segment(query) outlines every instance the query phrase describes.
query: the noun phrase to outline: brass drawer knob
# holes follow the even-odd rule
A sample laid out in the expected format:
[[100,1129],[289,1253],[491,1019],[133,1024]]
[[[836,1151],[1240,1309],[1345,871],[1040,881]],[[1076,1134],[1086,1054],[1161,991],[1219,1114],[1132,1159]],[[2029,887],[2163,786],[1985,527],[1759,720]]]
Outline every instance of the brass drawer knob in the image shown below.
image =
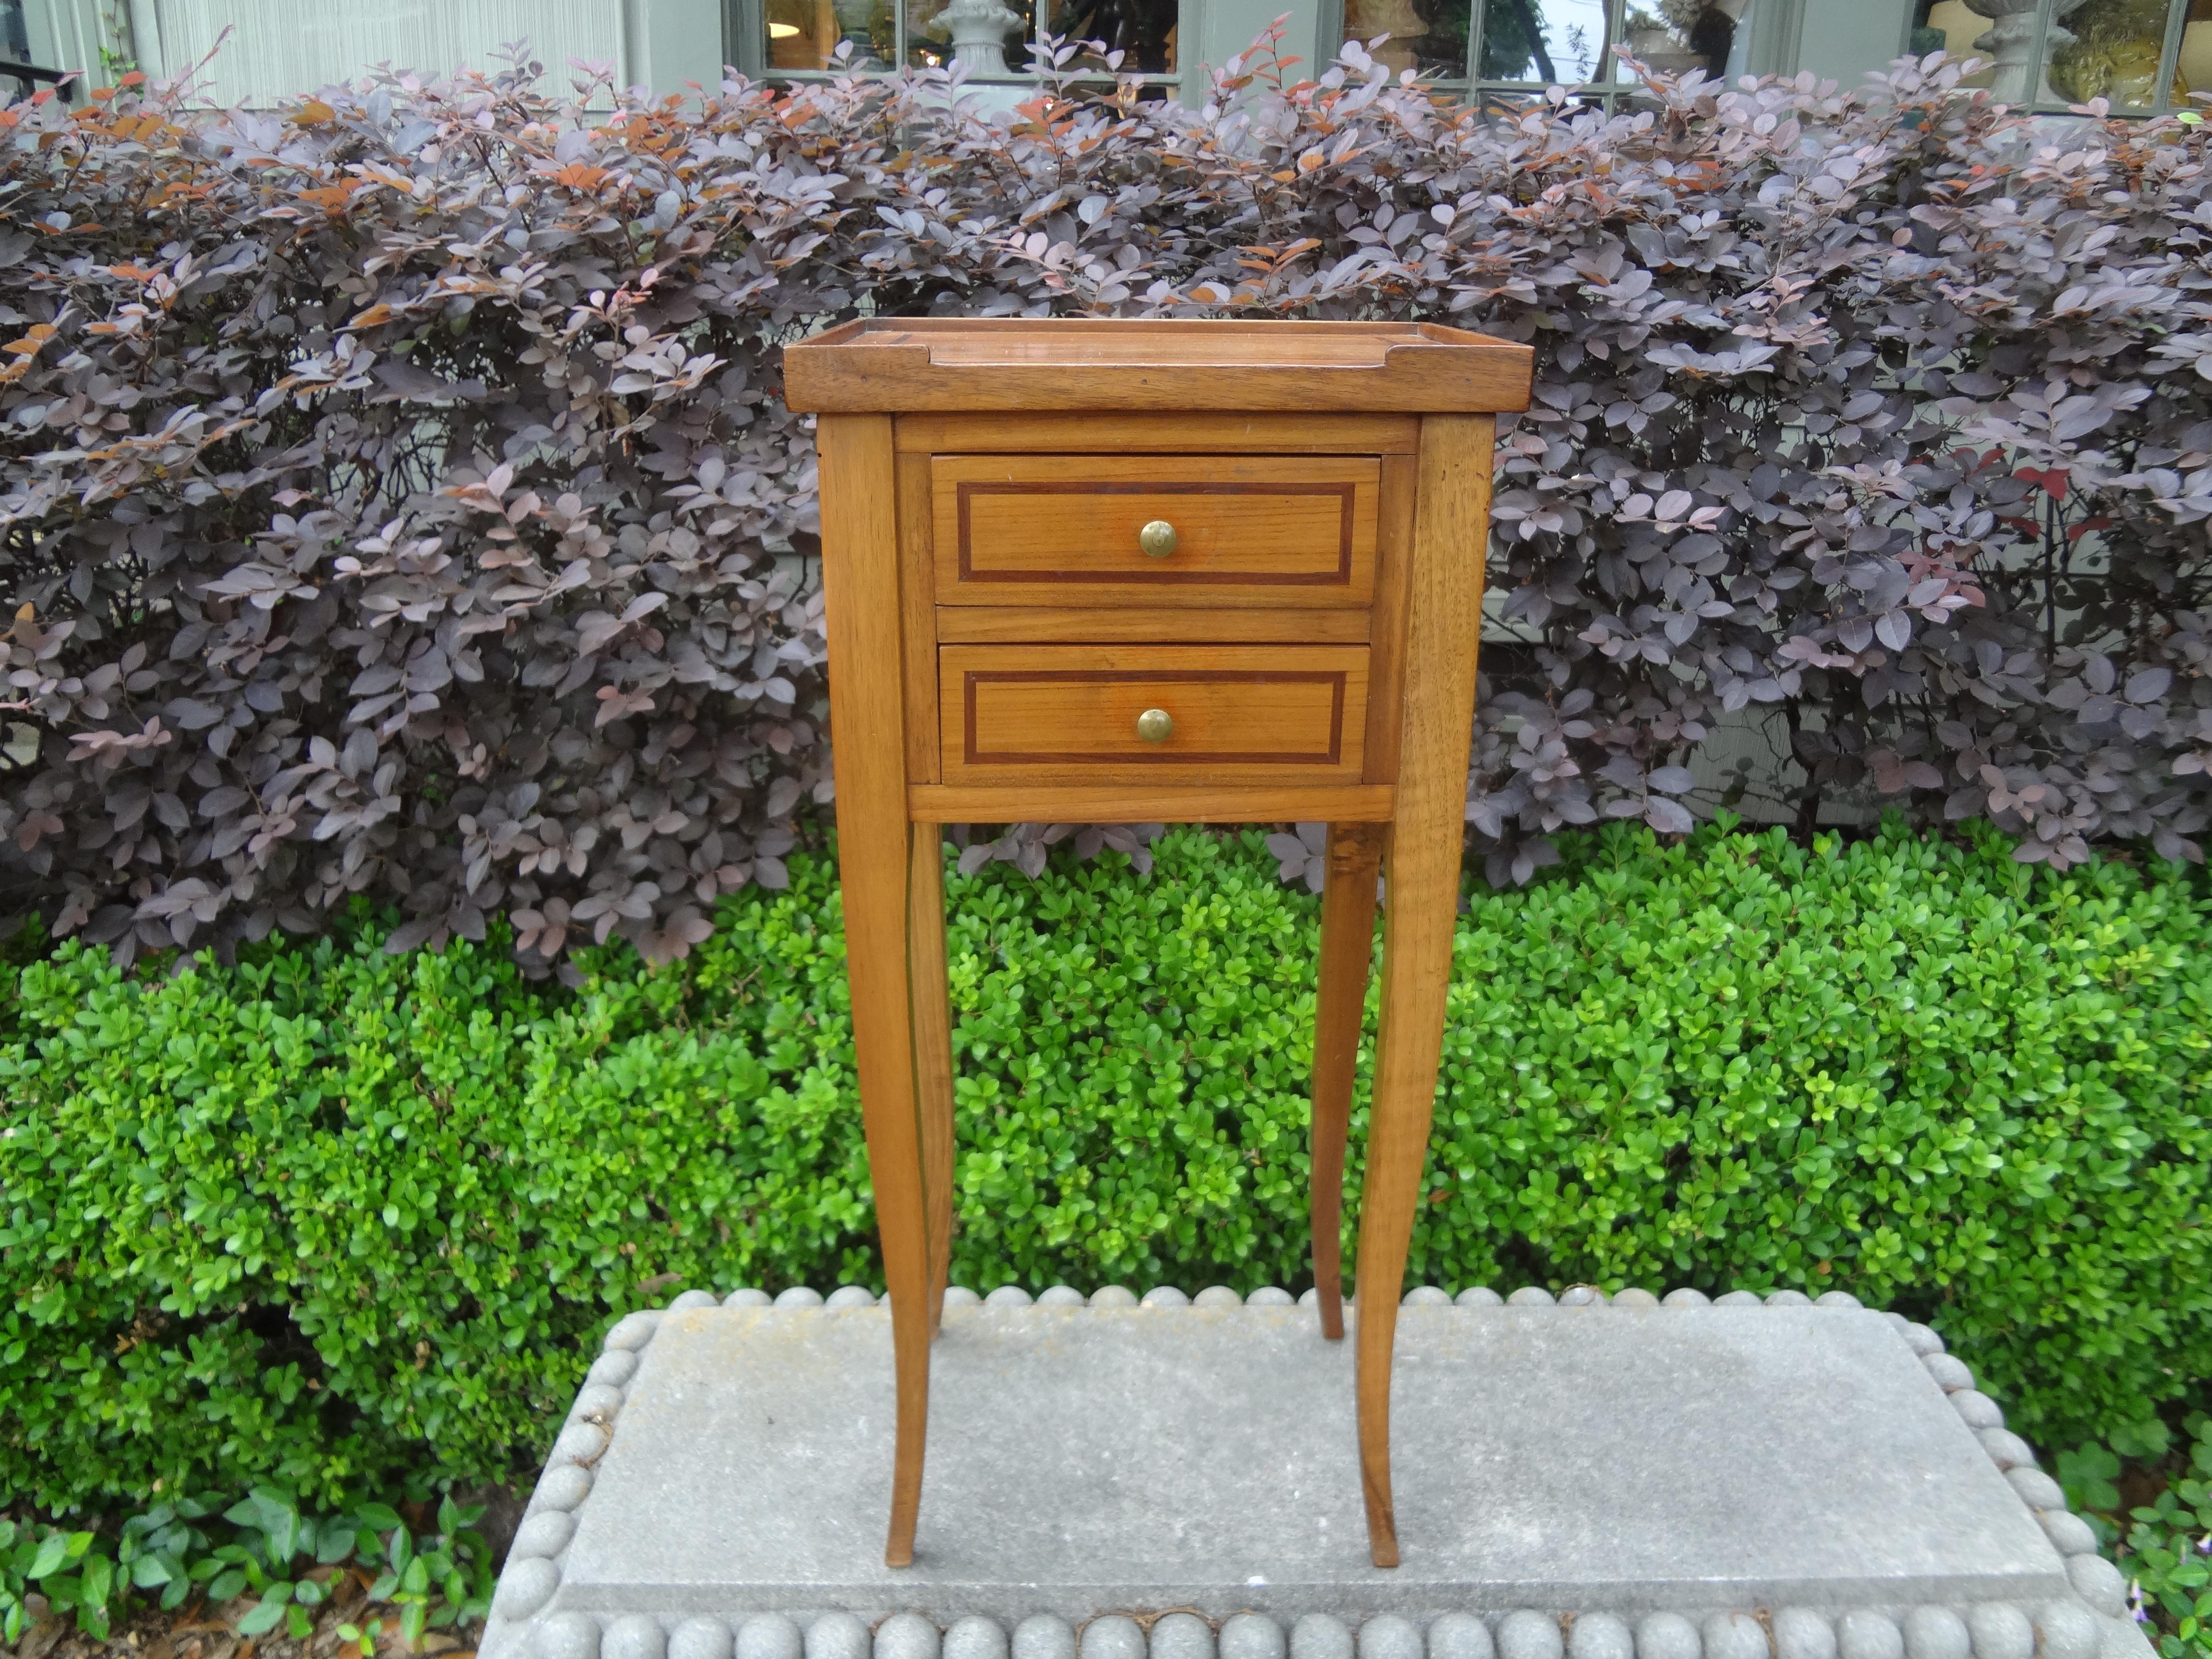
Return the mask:
[[1143,526],[1139,533],[1139,549],[1147,556],[1157,559],[1168,557],[1176,550],[1178,539],[1174,526],[1164,520],[1152,520]]
[[1158,708],[1145,710],[1138,718],[1136,723],[1137,734],[1144,741],[1155,744],[1165,741],[1172,733],[1173,720],[1166,711]]

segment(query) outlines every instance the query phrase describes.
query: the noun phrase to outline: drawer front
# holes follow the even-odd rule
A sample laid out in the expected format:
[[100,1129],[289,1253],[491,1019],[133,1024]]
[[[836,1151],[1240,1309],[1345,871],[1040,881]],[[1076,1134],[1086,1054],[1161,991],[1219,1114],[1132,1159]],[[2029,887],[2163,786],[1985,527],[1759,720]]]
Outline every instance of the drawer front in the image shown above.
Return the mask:
[[1001,781],[1040,784],[1125,781],[1162,786],[1278,781],[1356,782],[1362,774],[1369,653],[1367,647],[1224,646],[946,646],[939,651],[943,776],[947,783]]
[[[1372,601],[1382,460],[1371,456],[1141,455],[940,455],[931,458],[932,514],[937,596],[940,605],[1151,606],[1200,601],[1211,605],[1364,608]],[[1171,551],[1157,534],[1148,552],[1141,532],[1155,523],[1172,527]]]

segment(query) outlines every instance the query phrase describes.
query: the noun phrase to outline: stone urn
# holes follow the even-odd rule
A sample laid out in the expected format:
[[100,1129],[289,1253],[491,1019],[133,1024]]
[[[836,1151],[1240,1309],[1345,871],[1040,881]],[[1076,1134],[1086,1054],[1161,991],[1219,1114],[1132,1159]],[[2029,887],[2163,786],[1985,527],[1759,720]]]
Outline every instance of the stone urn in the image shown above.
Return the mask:
[[951,61],[977,78],[1004,77],[1011,72],[1004,55],[1006,34],[1022,26],[1024,19],[997,0],[950,0],[932,21],[932,32],[948,35],[951,46]]
[[[2036,97],[2038,64],[2033,60],[2036,40],[2036,15],[2042,0],[1963,0],[1969,10],[1991,21],[1993,27],[1973,41],[1974,49],[1990,53],[1995,70],[1990,90],[1993,100],[2009,105],[2027,105]],[[2063,19],[2080,8],[2086,0],[2053,0],[2044,41],[2046,54],[2073,40],[2073,35],[2062,26]]]

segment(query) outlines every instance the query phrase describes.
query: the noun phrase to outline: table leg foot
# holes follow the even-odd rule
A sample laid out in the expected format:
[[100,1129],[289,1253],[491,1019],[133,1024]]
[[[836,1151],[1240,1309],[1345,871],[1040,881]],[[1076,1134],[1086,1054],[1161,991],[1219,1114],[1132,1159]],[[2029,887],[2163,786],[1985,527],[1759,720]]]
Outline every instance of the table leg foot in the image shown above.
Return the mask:
[[1377,1566],[1395,1566],[1399,1559],[1390,1475],[1389,1415],[1393,1345],[1413,1224],[1420,1200],[1449,982],[1462,846],[1457,811],[1392,826],[1385,847],[1389,900],[1384,919],[1380,1009],[1358,1255],[1356,1385],[1360,1459],[1372,1559]]
[[905,1567],[912,1565],[925,1455],[932,1327],[926,1304],[912,1298],[902,1301],[895,1291],[891,1303],[896,1384],[896,1411],[892,1499],[884,1560],[889,1567]]

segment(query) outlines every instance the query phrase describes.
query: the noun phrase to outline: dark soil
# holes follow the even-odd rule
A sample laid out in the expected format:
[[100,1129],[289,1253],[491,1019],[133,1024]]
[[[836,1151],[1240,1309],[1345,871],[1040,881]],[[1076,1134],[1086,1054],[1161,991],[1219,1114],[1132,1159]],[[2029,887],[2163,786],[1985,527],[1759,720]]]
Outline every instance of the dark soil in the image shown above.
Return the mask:
[[247,1596],[212,1609],[196,1602],[171,1613],[137,1613],[101,1640],[78,1631],[72,1618],[45,1618],[28,1630],[13,1649],[0,1647],[5,1659],[359,1659],[360,1646],[339,1637],[338,1626],[350,1624],[361,1628],[380,1620],[382,1628],[372,1650],[380,1659],[473,1659],[482,1624],[428,1632],[411,1650],[403,1644],[399,1630],[399,1609],[388,1604],[368,1603],[368,1577],[357,1571],[325,1568],[307,1575],[329,1585],[332,1599],[313,1610],[315,1623],[308,1637],[295,1640],[283,1627],[255,1638],[240,1636],[232,1626],[255,1605]]

